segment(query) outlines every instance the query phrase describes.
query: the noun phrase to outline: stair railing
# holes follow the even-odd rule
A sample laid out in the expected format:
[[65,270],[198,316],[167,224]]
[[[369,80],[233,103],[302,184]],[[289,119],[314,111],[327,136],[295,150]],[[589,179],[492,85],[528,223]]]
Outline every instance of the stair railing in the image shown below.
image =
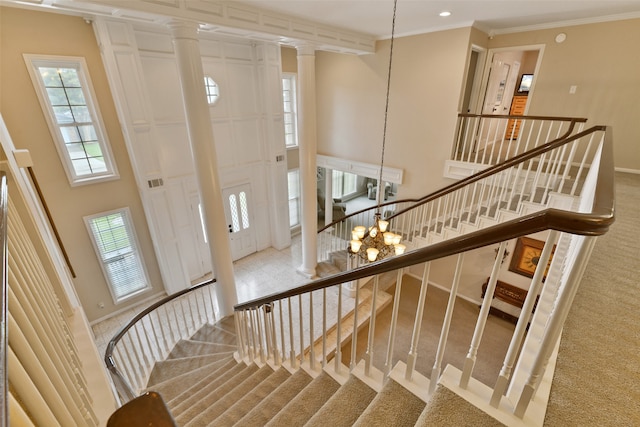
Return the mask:
[[536,116],[495,115],[485,114],[459,114],[456,130],[456,140],[452,150],[451,160],[484,165],[495,165],[544,144],[553,139],[563,139],[582,131],[587,119],[583,118]]
[[134,399],[145,389],[154,363],[165,359],[180,339],[187,339],[207,323],[214,324],[218,319],[218,311],[215,294],[215,278],[201,283],[166,297],[153,304],[139,313],[117,332],[107,345],[104,360],[113,379],[115,388],[122,404]]
[[[586,174],[574,188],[578,206],[572,203],[562,207],[549,207],[421,247],[392,258],[386,259],[313,281],[298,288],[257,299],[235,307],[239,334],[238,354],[248,361],[271,359],[274,363],[313,369],[328,365],[334,359],[333,369],[338,376],[355,370],[374,382],[382,382],[389,376],[407,384],[426,399],[439,381],[454,390],[474,394],[480,401],[506,381],[507,393],[494,393],[492,400],[484,402],[484,410],[495,410],[522,418],[533,412],[544,414],[544,410],[526,411],[538,391],[541,378],[549,369],[548,364],[590,253],[595,236],[605,234],[613,220],[613,161],[611,132],[601,125],[519,155],[496,168],[489,177],[479,177],[466,184],[472,187],[486,178],[504,183],[500,186],[485,188],[485,192],[507,192],[515,182],[522,186],[522,181],[513,171],[540,170],[539,165],[549,166],[548,159],[557,159],[556,165],[564,165],[572,171],[566,177],[575,177],[574,173]],[[472,375],[492,299],[484,298],[464,366],[458,371],[449,365],[442,373],[442,365],[465,254],[470,250],[500,244],[488,285],[487,295],[492,295],[497,281],[497,272],[507,241],[541,231],[550,231],[539,265],[547,265],[554,244],[558,247],[545,282],[542,268],[535,273],[496,386],[481,385]],[[395,323],[391,324],[386,349],[383,343],[375,342],[375,322],[369,321],[369,335],[364,358],[356,355],[359,323],[345,306],[354,307],[353,301],[343,297],[342,285],[367,277],[377,277],[384,273],[395,272],[399,278],[394,298],[399,298],[403,268],[424,264],[422,283],[406,367],[395,363],[393,347]],[[430,373],[431,381],[415,374],[415,362],[419,357],[417,351],[431,262],[452,255],[459,256],[433,367]],[[348,368],[342,361],[341,347],[350,339],[352,344],[352,358]],[[376,368],[371,364],[373,351],[386,351],[385,366]],[[534,362],[526,365],[517,350],[521,347],[532,349]],[[531,312],[539,288],[541,301],[550,301],[545,313],[539,305],[533,318]],[[374,280],[370,319],[375,316],[375,296],[377,281]],[[528,323],[542,330],[536,338],[527,333]],[[572,160],[576,152],[589,153],[578,162]],[[392,319],[397,319],[397,300],[393,301]],[[318,307],[314,293],[328,303]],[[541,177],[536,173],[538,183],[548,182],[550,177]],[[321,349],[314,358],[309,349],[315,346]],[[355,302],[364,290],[357,286]],[[310,325],[320,322],[323,327],[315,329]],[[562,182],[552,189],[564,187]],[[553,171],[553,166],[542,170]],[[477,390],[488,388],[488,393]]]
[[[583,119],[556,119],[558,123],[570,122],[569,129],[560,137],[534,147],[494,166],[488,166],[483,170],[421,198],[400,200],[381,204],[380,210],[384,218],[390,221],[390,228],[403,236],[403,242],[413,249],[445,238],[452,227],[457,234],[476,227],[481,219],[486,222],[490,219],[497,221],[507,217],[501,207],[518,216],[522,211],[540,209],[547,205],[550,193],[560,193],[572,196],[576,194],[587,170],[589,160],[593,155],[595,147],[594,141],[584,142],[582,137],[573,138],[565,136],[573,131],[575,123],[582,124]],[[328,261],[331,253],[343,250],[351,239],[351,231],[354,225],[372,226],[376,206],[353,213],[318,230],[318,262]],[[530,123],[538,123],[535,119],[530,119]]]

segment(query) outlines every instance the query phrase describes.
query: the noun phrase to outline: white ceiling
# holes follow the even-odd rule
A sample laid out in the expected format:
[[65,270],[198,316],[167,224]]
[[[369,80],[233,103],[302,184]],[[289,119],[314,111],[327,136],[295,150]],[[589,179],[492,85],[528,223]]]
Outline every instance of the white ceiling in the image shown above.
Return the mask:
[[[640,17],[640,0],[623,1],[613,0],[587,1],[579,0],[397,0],[396,35],[408,35],[473,25],[486,32],[496,34],[521,30],[528,28],[544,28],[561,26],[573,23],[586,22],[614,19]],[[233,0],[233,2],[246,4],[256,8],[274,11],[315,22],[371,35],[377,38],[386,38],[390,36],[393,11],[393,0]],[[444,18],[438,16],[440,11],[451,11],[451,16]]]

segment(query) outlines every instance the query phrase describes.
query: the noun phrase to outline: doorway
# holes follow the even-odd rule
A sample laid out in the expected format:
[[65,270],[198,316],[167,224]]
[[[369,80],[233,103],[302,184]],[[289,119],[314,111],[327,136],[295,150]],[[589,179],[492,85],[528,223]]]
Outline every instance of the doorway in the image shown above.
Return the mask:
[[256,252],[257,248],[252,209],[251,188],[250,184],[243,184],[223,189],[223,198],[225,214],[230,235],[231,253],[234,261]]

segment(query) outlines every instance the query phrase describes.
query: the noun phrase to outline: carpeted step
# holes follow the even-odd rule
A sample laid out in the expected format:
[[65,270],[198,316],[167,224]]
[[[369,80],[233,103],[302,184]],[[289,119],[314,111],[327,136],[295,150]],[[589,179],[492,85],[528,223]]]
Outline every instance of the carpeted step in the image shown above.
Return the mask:
[[218,320],[215,324],[215,326],[226,331],[231,333],[234,334],[236,333],[236,328],[235,324],[234,315],[230,315]]
[[224,353],[231,354],[238,348],[234,345],[210,343],[198,341],[186,340],[179,340],[176,344],[166,359],[171,359],[187,357],[191,357],[195,355],[201,355],[219,353]]
[[259,369],[257,365],[253,364],[246,366],[243,362],[238,365],[243,367],[240,371],[235,373],[222,382],[222,380],[215,381],[200,390],[187,399],[182,401],[179,405],[171,409],[176,421],[180,425],[184,425],[189,421],[193,419],[228,393]]
[[[259,404],[272,392],[291,377],[291,373],[285,368],[280,368],[234,404],[228,408],[225,412],[213,421],[212,424],[219,427],[233,426],[243,417],[255,408]],[[250,425],[246,423],[242,425]]]
[[157,384],[149,388],[150,391],[154,391],[162,395],[164,401],[168,402],[172,400],[206,377],[215,372],[219,374],[232,367],[238,363],[231,357],[205,366]]
[[319,409],[305,425],[305,427],[322,427],[327,426],[338,427],[342,426],[347,427],[351,427],[376,396],[376,392],[371,388],[352,374],[345,384],[339,388],[337,392]]
[[201,341],[205,342],[222,344],[233,345],[235,346],[237,341],[236,334],[227,331],[214,325],[204,324],[195,334],[191,336],[190,340],[197,341]]
[[216,353],[216,354],[188,357],[155,362],[147,384],[147,389],[155,385],[181,375],[222,360],[228,361],[232,356],[227,353]]
[[425,406],[425,403],[412,393],[390,378],[381,391],[358,419],[354,425],[360,427],[378,426],[383,427],[392,426],[396,427],[405,426],[414,426]]
[[172,399],[166,402],[169,407],[173,410],[181,405],[183,402],[188,400],[192,403],[198,399],[190,400],[192,396],[200,392],[204,388],[213,385],[214,387],[223,383],[247,366],[243,363],[239,363],[232,358],[231,360],[221,367],[205,376],[195,383],[192,383],[184,392]]
[[324,371],[308,385],[275,416],[265,425],[270,427],[283,426],[285,425],[289,427],[298,426],[303,426],[329,399],[340,387],[339,383]]
[[312,377],[303,370],[301,368],[292,375],[272,392],[263,400],[237,422],[237,426],[255,427],[259,427],[263,426],[268,422],[298,394],[309,384],[312,382]]
[[[209,406],[192,419],[185,425],[188,427],[205,427],[222,414],[228,408],[240,400],[244,396],[249,393],[263,381],[271,375],[275,371],[268,365],[266,365],[254,372],[242,382],[236,383],[235,387],[223,396],[208,402]],[[245,412],[249,412],[250,408],[246,408]]]
[[505,425],[474,406],[445,387],[439,384],[420,416],[415,424],[416,427],[439,426],[462,426],[485,427],[497,427]]

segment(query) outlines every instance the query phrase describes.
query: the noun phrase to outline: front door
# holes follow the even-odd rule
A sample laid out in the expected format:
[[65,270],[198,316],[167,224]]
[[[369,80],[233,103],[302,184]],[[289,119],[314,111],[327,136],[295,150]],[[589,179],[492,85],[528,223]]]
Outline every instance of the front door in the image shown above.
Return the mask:
[[253,224],[251,193],[249,184],[245,184],[223,189],[223,198],[228,230],[230,234],[231,249],[233,261],[239,259],[256,252],[256,239]]

